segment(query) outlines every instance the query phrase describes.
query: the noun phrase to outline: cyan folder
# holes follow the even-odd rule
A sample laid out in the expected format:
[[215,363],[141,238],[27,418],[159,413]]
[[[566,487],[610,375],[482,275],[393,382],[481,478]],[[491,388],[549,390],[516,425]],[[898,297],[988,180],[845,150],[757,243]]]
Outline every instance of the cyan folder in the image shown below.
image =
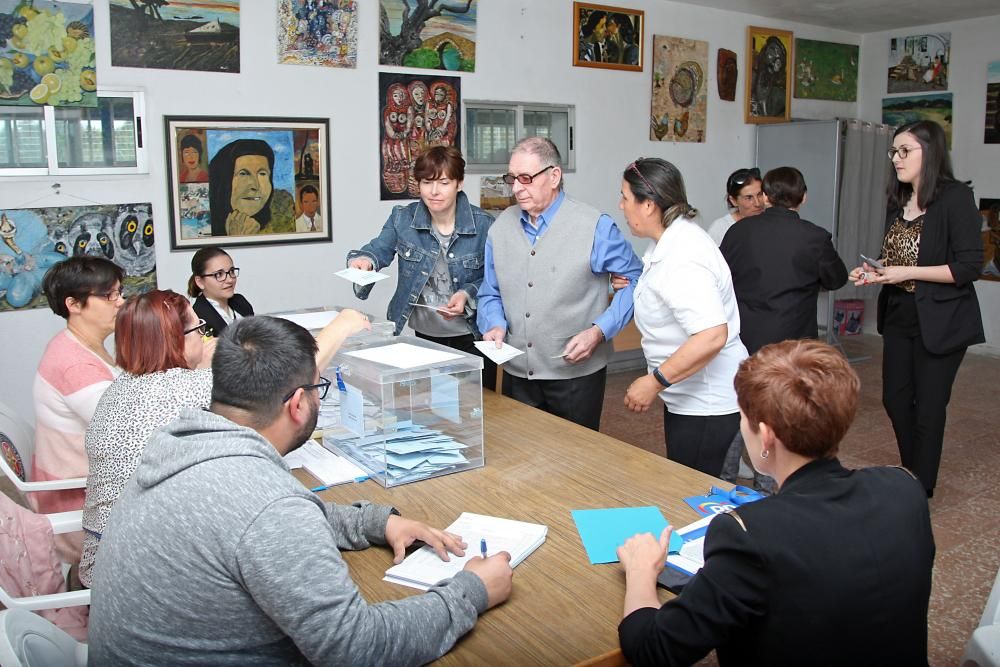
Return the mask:
[[[636,534],[648,532],[658,538],[662,532],[669,524],[657,506],[644,507],[573,510],[572,515],[591,564],[597,564],[618,562],[616,551],[626,540]],[[669,551],[678,551],[684,542],[680,537],[671,533]]]

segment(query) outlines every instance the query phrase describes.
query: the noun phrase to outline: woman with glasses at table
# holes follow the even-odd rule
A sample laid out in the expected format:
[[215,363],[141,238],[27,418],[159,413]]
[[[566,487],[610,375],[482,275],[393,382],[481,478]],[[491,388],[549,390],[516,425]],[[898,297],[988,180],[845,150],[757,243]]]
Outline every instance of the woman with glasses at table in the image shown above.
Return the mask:
[[883,404],[892,423],[903,466],[911,470],[923,484],[928,497],[933,497],[942,451],[947,406],[956,374],[969,345],[985,342],[982,318],[973,282],[979,278],[983,262],[982,221],[970,188],[954,178],[943,128],[931,121],[921,121],[902,126],[896,131],[889,154],[896,178],[890,183],[885,235],[877,267],[866,262],[849,273],[855,285],[879,284],[877,326],[883,337]]
[[626,392],[625,405],[634,412],[645,412],[658,397],[663,403],[667,458],[713,476],[720,475],[723,459],[739,427],[739,411],[732,383],[738,365],[748,354],[739,337],[739,315],[728,264],[710,237],[692,220],[698,213],[687,201],[682,175],[673,164],[659,158],[640,158],[626,168],[622,177],[620,206],[633,235],[655,241],[643,258],[644,267],[634,291],[634,319],[641,335],[641,344],[650,372],[634,381]]
[[[135,297],[125,304],[118,316],[115,330],[117,360],[122,372],[101,397],[86,433],[86,448],[90,468],[83,514],[84,543],[80,566],[80,581],[88,587],[101,536],[114,505],[139,463],[146,443],[153,431],[171,422],[185,408],[208,408],[211,401],[213,378],[211,363],[217,340],[206,335],[207,323],[198,317],[185,297],[175,292],[157,290]],[[317,361],[323,369],[345,338],[368,325],[365,317],[354,310],[346,310],[317,336]]]
[[647,533],[632,537],[617,550],[626,578],[624,613],[617,632],[625,659],[632,665],[692,665],[714,648],[720,665],[927,665],[927,618],[935,547],[926,497],[911,473],[895,466],[847,470],[836,458],[838,447],[856,414],[860,380],[848,361],[835,348],[815,340],[796,340],[767,345],[741,364],[734,380],[741,413],[740,427],[755,469],[777,480],[778,493],[715,517],[708,526],[703,549],[704,565],[677,597],[661,606],[655,588],[669,548],[670,528],[658,536]]
[[234,266],[231,257],[220,247],[205,247],[196,252],[191,261],[192,274],[188,282],[188,295],[194,299],[193,306],[195,313],[207,323],[209,336],[218,336],[230,324],[241,318],[254,315],[253,307],[244,296],[235,292],[238,277],[240,269]]
[[762,187],[762,181],[760,172],[758,168],[743,168],[735,171],[727,178],[726,191],[726,202],[729,212],[724,216],[714,221],[707,229],[708,233],[719,246],[730,227],[741,219],[763,213],[765,199]]
[[[100,397],[119,371],[104,344],[114,330],[116,314],[123,305],[122,284],[125,274],[121,267],[104,258],[77,255],[50,267],[43,280],[42,289],[52,311],[66,320],[66,328],[54,336],[45,349],[34,380],[33,393],[36,421],[33,481],[54,480],[87,476],[88,468],[83,436]],[[50,513],[79,510],[83,506],[84,494],[82,489],[32,493],[28,500],[39,513]],[[75,562],[79,557],[82,535],[76,533],[57,536],[57,548],[66,562]]]

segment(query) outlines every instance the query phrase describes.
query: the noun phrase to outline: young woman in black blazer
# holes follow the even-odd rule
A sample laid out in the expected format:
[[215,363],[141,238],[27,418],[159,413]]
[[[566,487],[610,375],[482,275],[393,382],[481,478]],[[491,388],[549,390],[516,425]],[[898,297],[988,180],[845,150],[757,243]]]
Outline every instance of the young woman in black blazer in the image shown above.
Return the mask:
[[882,284],[878,300],[877,330],[883,335],[883,403],[894,428],[902,464],[916,474],[930,498],[934,493],[942,449],[947,407],[955,377],[968,346],[985,341],[981,314],[973,283],[979,277],[983,262],[981,219],[971,189],[954,178],[943,129],[933,121],[921,121],[898,128],[889,151],[897,180],[890,184],[886,228],[879,268],[865,263],[849,274],[855,285]]
[[191,261],[192,273],[188,283],[188,294],[194,299],[193,308],[196,314],[208,325],[210,334],[217,337],[230,324],[241,318],[254,315],[253,307],[243,295],[235,293],[239,270],[225,251],[218,247],[205,247],[196,252]]

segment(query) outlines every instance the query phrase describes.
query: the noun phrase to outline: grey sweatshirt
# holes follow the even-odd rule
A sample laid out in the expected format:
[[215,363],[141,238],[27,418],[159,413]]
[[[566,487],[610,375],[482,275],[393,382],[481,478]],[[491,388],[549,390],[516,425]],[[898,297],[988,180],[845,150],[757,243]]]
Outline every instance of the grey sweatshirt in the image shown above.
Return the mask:
[[338,549],[360,549],[385,542],[384,531],[391,508],[362,502],[349,506],[325,504],[293,478],[273,446],[257,433],[207,411],[189,409],[149,439],[140,464],[114,508],[101,541],[93,573],[88,655],[91,665],[137,664],[286,665],[294,664],[403,665],[427,663],[448,651],[487,607],[487,591],[478,576],[464,571],[423,594],[392,602],[368,605],[353,582]]

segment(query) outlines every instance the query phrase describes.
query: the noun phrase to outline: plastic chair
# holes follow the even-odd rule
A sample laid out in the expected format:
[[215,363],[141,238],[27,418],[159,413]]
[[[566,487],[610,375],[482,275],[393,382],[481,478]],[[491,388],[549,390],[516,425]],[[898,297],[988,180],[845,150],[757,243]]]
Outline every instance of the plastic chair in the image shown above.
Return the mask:
[[[21,493],[86,488],[87,477],[70,478],[59,480],[32,482],[31,477],[34,448],[34,429],[10,408],[0,401],[0,449],[0,468]],[[23,471],[23,477],[11,467],[11,461],[7,458],[12,455],[5,450],[13,448],[13,459],[18,460]]]
[[978,628],[973,632],[960,663],[961,667],[1000,667],[1000,570],[995,581]]
[[86,667],[88,657],[88,645],[78,641],[52,623],[36,614],[18,608],[0,612],[0,667]]

